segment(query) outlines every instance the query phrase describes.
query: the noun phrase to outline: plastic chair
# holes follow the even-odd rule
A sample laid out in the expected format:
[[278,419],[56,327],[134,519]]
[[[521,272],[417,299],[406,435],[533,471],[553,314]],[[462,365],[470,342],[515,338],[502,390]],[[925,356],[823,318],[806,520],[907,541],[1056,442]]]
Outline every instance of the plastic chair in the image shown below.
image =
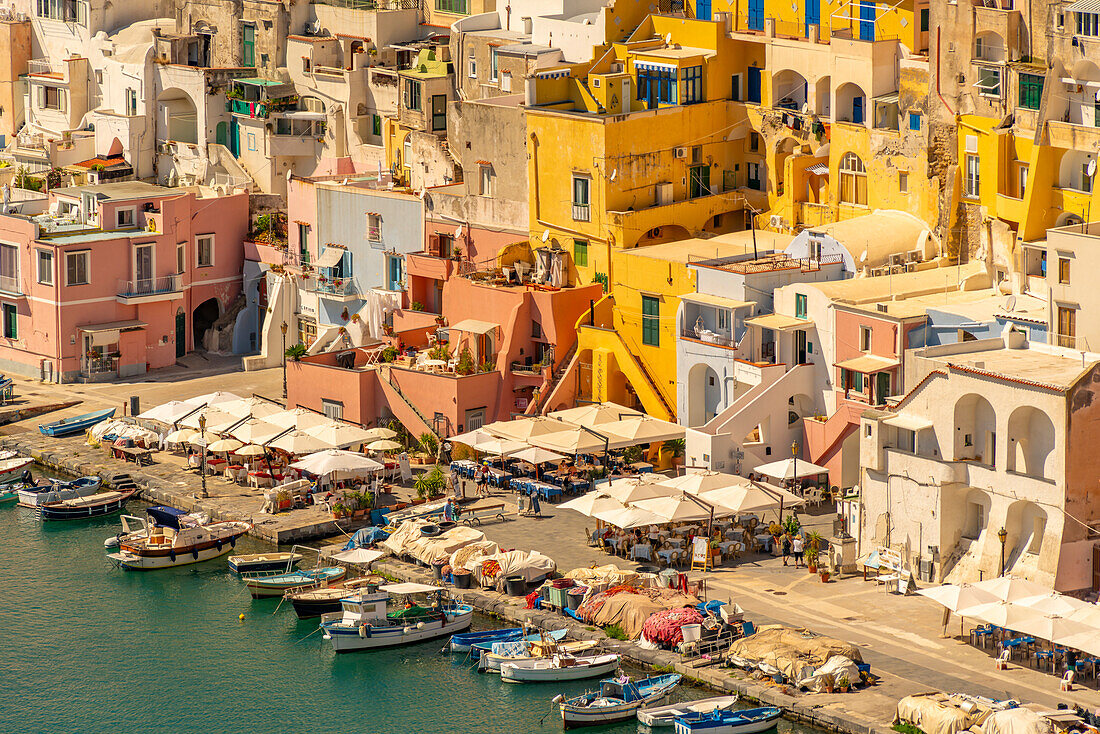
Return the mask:
[[1011,648],[1004,648],[996,661],[996,670],[1008,670],[1008,664],[1011,654]]
[[1076,673],[1074,670],[1068,670],[1063,676],[1060,683],[1060,691],[1064,691],[1068,692],[1073,690],[1073,685]]

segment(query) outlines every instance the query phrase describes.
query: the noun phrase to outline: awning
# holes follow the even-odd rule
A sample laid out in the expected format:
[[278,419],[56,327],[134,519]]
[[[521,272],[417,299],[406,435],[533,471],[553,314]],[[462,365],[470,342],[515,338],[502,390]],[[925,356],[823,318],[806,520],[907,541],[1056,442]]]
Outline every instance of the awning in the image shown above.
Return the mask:
[[916,432],[933,426],[933,422],[919,416],[901,413],[891,417],[883,421],[884,424],[897,428]]
[[824,163],[819,163],[808,167],[806,170],[809,173],[815,175],[828,175],[829,171],[828,165]]
[[413,582],[407,582],[405,583],[396,583],[384,585],[378,588],[387,593],[397,594],[401,595],[404,594],[427,593],[441,591],[445,590],[441,587]]
[[295,110],[281,113],[280,116],[287,119],[298,120],[302,120],[323,121],[327,120],[327,114],[323,112],[303,110]]
[[869,354],[847,360],[836,364],[836,367],[856,372],[867,374],[889,369],[899,366],[900,362],[896,359],[892,359],[875,355]]
[[899,104],[899,95],[896,91],[892,93],[873,98],[873,102],[887,104]]
[[314,264],[316,267],[329,268],[333,267],[340,262],[346,250],[342,248],[327,246]]
[[110,331],[123,331],[144,328],[148,325],[140,320],[126,320],[120,321],[108,322],[100,324],[84,325],[76,327],[80,330],[86,333],[92,333]]
[[1063,9],[1063,12],[1067,11],[1071,12],[1088,13],[1100,13],[1100,0],[1078,0]]
[[742,301],[709,294],[697,293],[688,293],[680,296],[681,300],[692,303],[734,309],[754,306],[754,302]]
[[499,328],[499,324],[472,319],[466,319],[447,327],[450,330],[455,330],[473,334],[487,334]]
[[745,320],[746,324],[766,329],[777,330],[785,330],[799,328],[806,328],[814,325],[814,322],[808,320],[800,319],[779,314],[769,314]]

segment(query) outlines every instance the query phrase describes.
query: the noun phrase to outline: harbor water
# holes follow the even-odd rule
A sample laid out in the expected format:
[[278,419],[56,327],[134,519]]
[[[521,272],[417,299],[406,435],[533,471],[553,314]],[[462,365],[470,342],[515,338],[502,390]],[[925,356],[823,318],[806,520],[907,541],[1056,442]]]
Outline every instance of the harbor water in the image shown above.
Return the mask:
[[[225,557],[197,565],[147,572],[123,572],[106,560],[102,541],[121,527],[117,517],[75,522],[41,523],[30,509],[8,506],[0,509],[0,629],[5,630],[0,662],[0,732],[61,732],[77,734],[113,731],[219,732],[302,732],[348,734],[352,732],[485,733],[561,731],[561,720],[549,701],[555,694],[580,692],[593,683],[508,685],[495,676],[478,674],[461,656],[440,653],[443,640],[387,651],[335,655],[320,637],[316,621],[301,621],[277,599],[252,600],[239,579],[228,571]],[[254,552],[271,548],[243,538],[236,552]],[[632,721],[600,732],[634,732],[639,727]],[[698,689],[681,687],[684,699],[712,695]],[[783,722],[780,733],[815,731]],[[141,512],[143,505],[131,502],[130,513]],[[474,627],[490,624],[483,618]]]

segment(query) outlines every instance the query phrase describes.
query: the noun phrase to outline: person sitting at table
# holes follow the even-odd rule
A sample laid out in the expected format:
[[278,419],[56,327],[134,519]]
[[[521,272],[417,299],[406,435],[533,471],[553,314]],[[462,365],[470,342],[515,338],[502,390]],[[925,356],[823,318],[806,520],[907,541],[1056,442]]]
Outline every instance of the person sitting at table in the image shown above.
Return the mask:
[[562,491],[565,493],[570,493],[572,488],[573,483],[571,477],[567,474],[564,478],[562,482]]

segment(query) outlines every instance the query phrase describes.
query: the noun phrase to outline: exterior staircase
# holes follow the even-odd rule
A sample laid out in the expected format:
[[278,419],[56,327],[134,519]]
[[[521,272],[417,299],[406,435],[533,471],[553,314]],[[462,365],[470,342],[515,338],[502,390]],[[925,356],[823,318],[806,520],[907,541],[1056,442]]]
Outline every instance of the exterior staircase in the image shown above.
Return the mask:
[[378,366],[377,372],[382,390],[386,396],[389,407],[399,421],[412,433],[416,430],[415,435],[419,435],[424,432],[428,432],[437,438],[441,438],[435,430],[431,422],[401,391],[391,380],[391,366],[387,364],[382,364]]

